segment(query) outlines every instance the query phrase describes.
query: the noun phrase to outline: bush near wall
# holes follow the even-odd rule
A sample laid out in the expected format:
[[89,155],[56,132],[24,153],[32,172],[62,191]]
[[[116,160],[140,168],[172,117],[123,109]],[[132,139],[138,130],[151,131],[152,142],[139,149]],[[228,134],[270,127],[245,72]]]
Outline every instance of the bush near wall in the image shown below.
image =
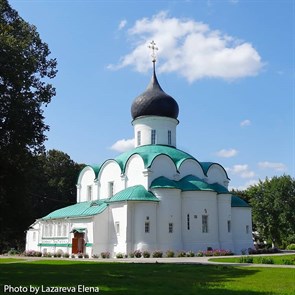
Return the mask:
[[42,256],[42,252],[33,250],[26,250],[23,254],[24,256],[35,257],[40,257]]
[[289,250],[295,250],[295,244],[291,244],[287,246],[286,249]]
[[271,248],[259,249],[255,249],[249,248],[248,251],[248,253],[252,255],[257,254],[269,254],[278,253],[280,252],[278,248]]

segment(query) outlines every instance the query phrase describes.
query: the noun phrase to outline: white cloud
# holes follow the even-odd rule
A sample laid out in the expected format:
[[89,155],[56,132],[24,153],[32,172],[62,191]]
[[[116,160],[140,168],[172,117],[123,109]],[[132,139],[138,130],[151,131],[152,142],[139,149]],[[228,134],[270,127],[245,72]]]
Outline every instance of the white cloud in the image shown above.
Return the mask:
[[259,162],[258,164],[259,168],[264,169],[272,169],[276,171],[283,171],[287,169],[286,165],[282,163],[278,163],[265,161],[263,162]]
[[248,168],[250,167],[246,164],[237,164],[239,165],[235,165],[231,168],[226,168],[226,170],[230,173],[237,175],[242,178],[253,178],[255,175],[255,173]]
[[242,127],[249,126],[251,125],[251,121],[248,119],[244,120],[240,123],[241,128]]
[[217,156],[222,157],[228,158],[233,157],[236,155],[237,155],[238,151],[235,149],[231,149],[225,150],[227,149],[223,149],[219,151],[216,154]]
[[123,139],[116,141],[110,148],[113,150],[120,152],[124,152],[130,150],[134,148],[134,139]]
[[152,65],[151,60],[148,56],[148,46],[150,41],[155,40],[159,49],[158,54],[160,62],[158,68],[159,72],[175,72],[181,75],[191,82],[207,77],[214,78],[220,78],[229,80],[249,76],[254,76],[258,74],[263,65],[260,56],[250,43],[246,42],[242,42],[236,38],[227,35],[216,30],[212,30],[207,24],[190,19],[169,17],[167,13],[163,11],[149,18],[143,18],[136,21],[132,28],[127,31],[129,36],[133,38],[134,42],[134,49],[129,53],[122,57],[120,62],[116,65],[112,64],[107,67],[111,69],[119,69],[128,66],[133,66],[137,72],[146,72]]
[[123,19],[125,20],[121,20],[119,24],[118,29],[121,30],[127,25],[127,20]]

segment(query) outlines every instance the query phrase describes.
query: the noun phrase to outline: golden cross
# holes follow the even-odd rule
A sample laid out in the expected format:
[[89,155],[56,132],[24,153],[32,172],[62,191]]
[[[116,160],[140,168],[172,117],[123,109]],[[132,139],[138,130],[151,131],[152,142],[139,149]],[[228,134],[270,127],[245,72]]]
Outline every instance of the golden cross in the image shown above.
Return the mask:
[[153,39],[150,43],[151,44],[147,47],[150,48],[152,51],[152,55],[151,53],[152,61],[153,62],[157,61],[156,60],[156,57],[155,50],[158,50],[158,47],[155,46],[156,44]]

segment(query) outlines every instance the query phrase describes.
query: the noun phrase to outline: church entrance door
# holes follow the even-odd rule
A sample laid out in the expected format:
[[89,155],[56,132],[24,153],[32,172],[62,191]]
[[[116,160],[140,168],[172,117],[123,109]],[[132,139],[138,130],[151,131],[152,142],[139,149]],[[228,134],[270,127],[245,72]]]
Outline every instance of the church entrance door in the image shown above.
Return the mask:
[[85,233],[74,232],[74,237],[72,239],[72,252],[73,254],[84,253],[85,239]]

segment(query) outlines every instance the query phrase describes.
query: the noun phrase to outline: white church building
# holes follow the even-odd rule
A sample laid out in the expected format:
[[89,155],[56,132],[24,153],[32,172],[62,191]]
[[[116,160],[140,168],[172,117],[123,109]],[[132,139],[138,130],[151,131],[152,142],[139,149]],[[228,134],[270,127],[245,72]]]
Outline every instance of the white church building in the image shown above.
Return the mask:
[[242,250],[253,247],[252,234],[251,207],[238,196],[233,196],[228,190],[229,178],[224,168],[218,163],[198,161],[195,157],[177,148],[177,131],[179,107],[176,101],[162,90],[156,76],[154,58],[152,78],[146,90],[134,100],[131,107],[132,123],[134,129],[135,143],[134,149],[123,153],[98,165],[85,167],[79,174],[77,185],[77,203],[57,210],[35,221],[27,231],[26,249],[54,253],[61,250],[70,254],[86,253],[90,256],[104,252],[110,252],[112,257],[119,253],[128,254],[136,250],[160,251],[195,251],[211,249],[226,249],[240,255]]

